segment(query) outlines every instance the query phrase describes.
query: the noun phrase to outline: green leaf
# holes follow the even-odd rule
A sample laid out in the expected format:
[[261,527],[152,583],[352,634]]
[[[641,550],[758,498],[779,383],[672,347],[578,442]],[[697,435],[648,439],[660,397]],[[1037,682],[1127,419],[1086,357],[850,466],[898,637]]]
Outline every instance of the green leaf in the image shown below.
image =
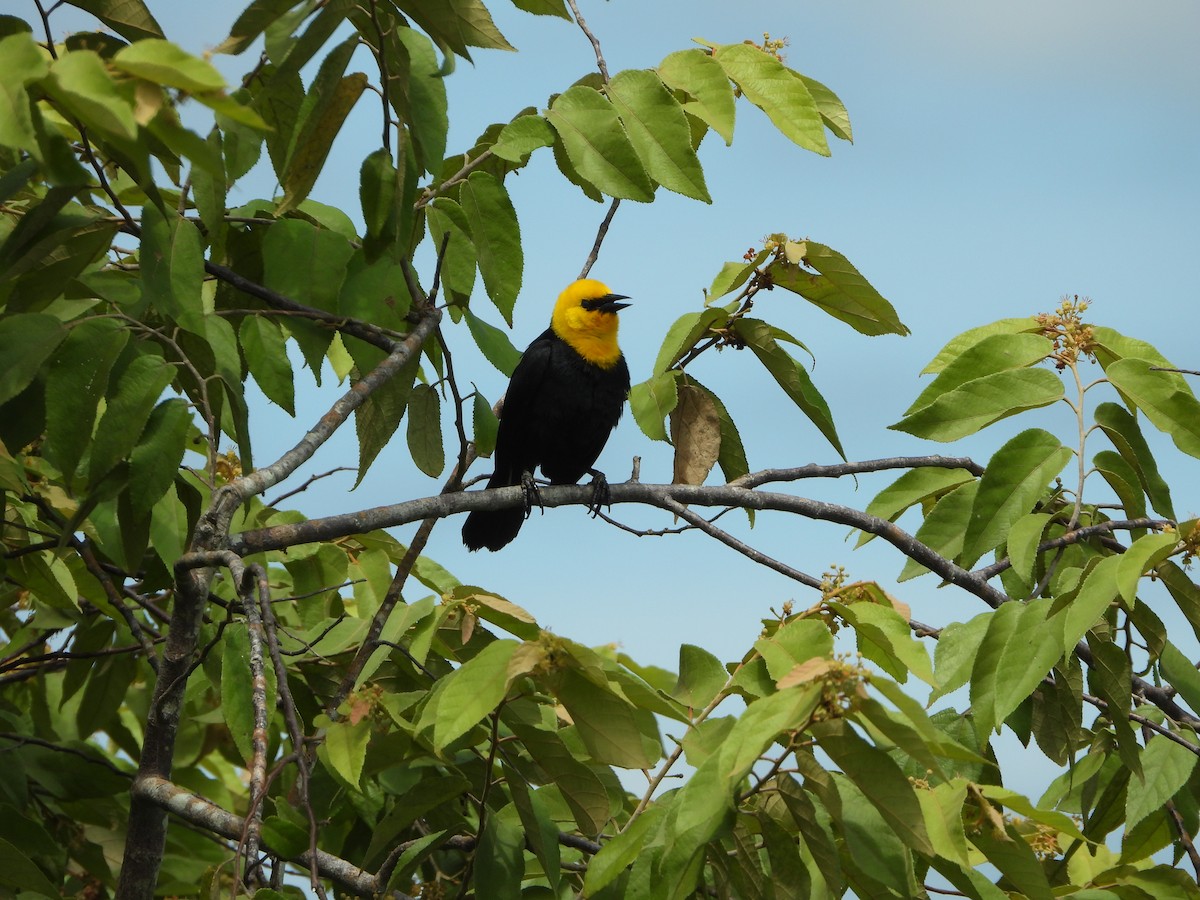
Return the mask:
[[709,652],[699,647],[688,644],[682,644],[679,651],[679,671],[678,680],[671,695],[695,710],[703,710],[724,687],[729,677],[723,664]]
[[[887,334],[907,335],[911,332],[899,319],[895,309],[843,255],[829,247],[812,241],[796,242],[786,259],[777,259],[768,266],[767,273],[773,284],[798,294],[833,317],[849,325],[861,334],[872,336]],[[815,274],[799,265],[800,261],[820,274]]]
[[701,340],[708,335],[710,328],[720,322],[723,327],[729,316],[728,310],[718,307],[695,312],[686,313],[674,322],[665,336],[652,370],[655,375],[665,373]]
[[488,173],[475,171],[460,188],[460,203],[471,225],[471,236],[474,244],[479,270],[489,297],[511,328],[513,309],[520,290],[523,270],[523,254],[517,217],[507,192],[502,183]]
[[167,219],[153,203],[144,207],[139,261],[141,266],[143,295],[164,317],[168,317],[193,334],[203,336],[205,332],[202,290],[204,275],[203,245],[199,232],[194,224],[174,215]]
[[355,724],[345,721],[336,721],[327,726],[321,755],[332,770],[353,787],[357,787],[361,779],[371,732],[371,721],[365,718]]
[[508,162],[521,163],[535,150],[553,145],[555,133],[547,121],[539,115],[523,115],[504,125],[491,149],[494,155]]
[[1156,511],[1168,518],[1175,518],[1169,487],[1160,475],[1154,458],[1135,418],[1120,405],[1113,403],[1102,403],[1096,409],[1094,415],[1095,420],[1112,442],[1121,456],[1137,474],[1137,478]]
[[440,689],[435,703],[430,703],[422,714],[417,730],[422,731],[428,728],[432,717],[432,741],[435,750],[440,753],[494,710],[504,698],[510,679],[507,675],[509,663],[520,643],[514,640],[506,639],[494,641],[440,682]]
[[588,865],[584,883],[584,894],[589,897],[599,896],[601,891],[612,883],[623,872],[636,861],[646,845],[655,835],[668,808],[664,803],[648,806],[644,813],[603,844],[599,853],[592,857]]
[[498,418],[486,398],[476,390],[472,403],[473,441],[477,454],[482,457],[489,457],[494,453],[498,431]]
[[113,56],[109,63],[116,69],[146,80],[193,93],[222,90],[225,86],[224,77],[207,61],[193,56],[171,42],[162,39],[146,38],[135,42],[125,47]]
[[978,326],[960,334],[950,340],[921,372],[922,375],[939,373],[951,362],[976,343],[992,335],[1012,335],[1024,332],[1040,333],[1042,329],[1040,324],[1031,316],[999,320],[983,326]]
[[[872,499],[865,510],[868,514],[894,522],[907,510],[917,504],[927,507],[959,486],[974,481],[975,476],[965,469],[956,468],[921,467],[906,472]],[[865,544],[875,536],[863,534],[857,546]]]
[[683,109],[652,70],[626,70],[615,75],[606,87],[607,96],[616,108],[628,135],[648,175],[664,187],[685,196],[711,203],[700,163],[691,144],[691,133]]
[[925,645],[912,636],[907,620],[892,607],[868,602],[860,602],[846,605],[832,601],[828,601],[856,632],[859,650],[863,655],[884,668],[892,677],[901,682],[906,681],[909,671],[935,688],[937,684]]
[[515,717],[513,704],[508,704],[502,713],[502,720],[513,730],[530,756],[547,774],[562,794],[582,833],[595,836],[603,830],[610,816],[609,800],[603,783],[593,770],[573,756],[557,733]]
[[1146,816],[1163,806],[1187,783],[1197,763],[1197,756],[1186,748],[1163,736],[1155,734],[1147,741],[1142,756],[1142,784],[1128,793],[1126,811],[1126,830],[1132,829]]
[[725,140],[727,146],[732,143],[735,118],[735,97],[728,74],[709,52],[697,48],[679,51],[666,56],[658,67],[658,74],[662,81],[670,87],[690,95],[693,99],[684,103],[685,111],[702,120]]
[[410,16],[431,36],[467,60],[471,59],[466,47],[471,46],[492,49],[514,50],[495,25],[487,9],[480,0],[406,0],[401,5],[403,12]]
[[40,867],[16,846],[7,840],[0,838],[0,885],[17,890],[16,893],[27,892],[48,897],[61,896],[61,889],[50,881]]
[[[234,622],[225,629],[221,642],[221,711],[234,743],[244,760],[250,763],[253,753],[254,710],[253,701],[254,686],[251,672],[248,627],[244,622]],[[269,721],[275,706],[275,675],[273,667],[268,663],[264,667],[266,682],[265,702]]]
[[755,642],[754,647],[766,664],[770,676],[776,683],[793,671],[797,666],[816,658],[823,659],[831,656],[833,652],[833,639],[828,626],[823,622],[812,619],[795,618],[785,623],[772,635],[760,638]]
[[390,153],[387,149],[379,148],[365,158],[360,169],[360,202],[368,235],[382,235],[390,219],[395,215],[395,208],[398,179],[398,171]]
[[406,91],[400,92],[392,91],[393,102],[401,119],[407,125],[416,161],[422,170],[437,174],[445,155],[448,124],[448,108],[444,74],[433,45],[428,37],[410,28],[398,26],[393,30],[408,58],[409,69]]
[[135,510],[148,511],[171,487],[183,459],[192,418],[188,402],[179,398],[172,398],[161,403],[152,411],[138,444],[133,448],[130,459],[129,501]]
[[[356,485],[361,482],[371,464],[396,431],[407,407],[408,399],[419,369],[419,357],[415,353],[402,369],[369,397],[355,412],[356,431],[359,442],[359,470]],[[371,357],[377,363],[382,357],[382,353],[371,348]],[[361,373],[364,361],[356,360]]]
[[[1074,597],[1070,597],[1062,614],[1063,632],[1063,653],[1070,653],[1077,643],[1099,620],[1118,596],[1118,575],[1121,556],[1110,556],[1102,559],[1088,570]],[[1055,608],[1063,604],[1063,597],[1055,599]],[[1054,608],[1053,613],[1057,614],[1058,610]]]
[[1138,583],[1142,575],[1156,567],[1174,553],[1179,544],[1179,535],[1171,532],[1161,534],[1148,534],[1135,540],[1120,557],[1116,575],[1118,589],[1121,597],[1129,606],[1134,603],[1137,592]]
[[467,307],[463,312],[471,335],[484,357],[504,375],[511,376],[522,355],[515,347],[503,331],[479,318]]
[[[100,400],[108,387],[109,375],[115,361],[128,342],[129,332],[113,319],[93,318],[78,323],[69,332],[46,371],[46,442],[43,451],[69,482],[91,438]],[[24,317],[11,317],[0,322],[0,354],[7,362],[15,357],[4,349],[3,335],[8,325]]]
[[522,896],[521,885],[525,867],[524,860],[525,832],[503,812],[487,816],[475,855],[474,874],[474,896],[482,900],[518,900]]
[[674,409],[678,401],[677,372],[667,372],[655,376],[632,387],[629,396],[630,406],[636,422],[644,433],[653,440],[669,441],[664,423],[665,419]]
[[1151,366],[1162,363],[1136,358],[1124,358],[1109,364],[1106,369],[1108,379],[1120,393],[1142,411],[1155,427],[1169,435],[1180,450],[1191,456],[1200,458],[1200,404],[1180,374],[1151,370]]
[[717,46],[713,50],[713,57],[749,101],[764,111],[784,136],[803,148],[824,156],[830,155],[819,110],[812,96],[803,82],[774,56],[752,45],[741,43]]
[[344,237],[330,230],[319,228],[304,220],[288,218],[277,222],[268,228],[262,242],[264,285],[301,304],[331,312],[337,312],[339,293],[354,249]]
[[235,55],[242,53],[266,28],[279,19],[295,5],[295,0],[253,0],[239,15],[232,27],[228,37],[212,52]]
[[844,721],[834,720],[813,726],[812,731],[820,746],[841,770],[872,803],[896,836],[912,849],[926,855],[932,855],[934,851],[925,828],[923,815],[913,787],[890,756],[864,741]]
[[[1143,518],[1148,515],[1145,498],[1138,473],[1121,454],[1110,450],[1098,452],[1093,458],[1093,466],[1116,495],[1126,517],[1132,519]],[[1135,538],[1146,533],[1146,529],[1142,528],[1130,531]]]
[[987,375],[968,382],[956,389],[941,395],[935,401],[888,427],[928,439],[946,442],[970,435],[1000,420],[1027,410],[1047,406],[1061,399],[1064,394],[1061,380],[1053,373],[1044,369],[1015,369]]
[[342,77],[351,56],[359,44],[356,35],[345,41],[326,56],[299,110],[295,135],[280,179],[285,194],[276,211],[276,216],[295,208],[307,197],[323,167],[334,140],[368,82],[366,74],[358,73]]
[[751,318],[741,318],[734,323],[734,330],[746,343],[788,396],[828,440],[844,460],[845,454],[836,431],[828,405],[813,383],[804,368],[778,344],[772,327],[760,320]]
[[250,374],[268,399],[283,409],[290,415],[295,416],[293,371],[287,354],[286,343],[279,325],[264,316],[248,315],[243,320],[239,328],[238,337]]
[[970,694],[977,733],[981,738],[1000,725],[1034,690],[1062,655],[1062,631],[1046,618],[1052,602],[1047,598],[1026,603],[1012,602],[1003,604],[989,618],[986,632],[981,641],[972,666]]
[[30,98],[24,86],[30,82],[40,80],[48,71],[48,66],[43,55],[27,31],[0,38],[0,144],[30,151],[38,151],[38,144],[30,109]]
[[612,104],[594,89],[585,85],[574,85],[555,98],[544,114],[561,139],[567,155],[578,174],[604,193],[616,198],[650,202],[653,198],[653,186]]
[[437,477],[445,467],[445,455],[442,438],[440,410],[440,398],[436,389],[424,384],[417,384],[413,388],[408,401],[408,417],[407,440],[414,464],[428,477]]
[[89,482],[94,486],[122,460],[127,458],[140,438],[152,411],[164,390],[174,377],[175,369],[156,355],[144,354],[136,357],[124,371],[108,395],[108,404],[95,435],[89,466]]
[[625,700],[609,689],[599,686],[577,669],[567,668],[556,674],[554,694],[566,709],[577,729],[580,737],[594,759],[600,763],[633,769],[649,768],[657,762],[658,754],[649,753],[642,739],[642,731],[638,723],[638,711]]
[[446,247],[442,269],[442,282],[448,294],[464,306],[474,287],[476,267],[476,256],[471,234],[471,227],[463,210],[457,203],[444,197],[438,197],[425,211],[430,235],[435,245],[440,248],[444,242]]
[[[749,261],[733,262],[725,262],[705,293],[705,304],[707,305],[735,290],[739,289],[771,254],[771,250],[765,249],[761,250],[754,254],[752,248],[748,253],[754,256]],[[733,309],[726,309],[727,313],[732,313]]]
[[824,125],[839,138],[853,143],[852,128],[847,110],[838,96],[824,84],[802,74],[792,71],[793,75],[802,81],[815,101]]
[[[956,559],[962,551],[966,529],[979,487],[978,480],[972,480],[951,491],[940,499],[925,517],[913,537],[946,559]],[[930,571],[923,565],[910,557],[906,562],[898,580],[904,581]]]
[[142,0],[70,0],[71,5],[89,12],[118,34],[131,41],[137,41],[148,38],[163,38],[163,31]]
[[45,362],[68,335],[67,331],[55,317],[43,314],[32,313],[8,316],[0,321],[0,357],[4,362],[0,369],[0,403],[5,403],[18,395],[28,387]]
[[1170,684],[1193,710],[1200,710],[1200,673],[1196,668],[1176,646],[1168,641],[1164,645],[1159,658],[1159,667],[1166,682]]
[[42,83],[47,91],[86,126],[125,141],[135,141],[138,129],[130,99],[118,87],[100,56],[94,52],[81,50],[62,55],[51,64],[49,76]]
[[1000,545],[1007,537],[1011,526],[1033,508],[1036,501],[1041,498],[1049,483],[1062,469],[1073,454],[1055,436],[1041,429],[1030,429],[1015,436],[1003,445],[991,458],[983,475],[965,536],[963,554],[958,564],[969,569],[987,552]]
[[1007,541],[1007,553],[1014,572],[1027,582],[1032,582],[1038,557],[1037,551],[1046,528],[1052,517],[1049,513],[1029,513],[1012,524]]
[[1046,358],[1053,348],[1052,342],[1040,334],[1019,333],[991,335],[965,348],[961,354],[953,358],[921,393],[904,414],[908,416],[927,406],[938,398],[980,377],[1006,371],[1027,368]]

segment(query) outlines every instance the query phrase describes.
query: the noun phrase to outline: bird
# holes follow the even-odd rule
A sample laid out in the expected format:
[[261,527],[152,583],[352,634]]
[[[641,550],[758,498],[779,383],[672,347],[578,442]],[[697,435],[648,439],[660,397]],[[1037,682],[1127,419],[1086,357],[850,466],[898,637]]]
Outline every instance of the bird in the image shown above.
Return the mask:
[[510,543],[517,535],[538,493],[532,476],[537,467],[551,484],[576,484],[586,473],[593,476],[593,511],[597,511],[608,495],[605,476],[593,467],[623,411],[630,387],[629,368],[617,342],[618,312],[629,306],[628,296],[613,293],[603,282],[587,278],[574,281],[557,297],[549,327],[528,346],[514,370],[502,406],[493,458],[494,469],[486,488],[522,485],[525,489],[525,507],[472,511],[461,529],[464,545],[472,551],[484,548],[495,552]]

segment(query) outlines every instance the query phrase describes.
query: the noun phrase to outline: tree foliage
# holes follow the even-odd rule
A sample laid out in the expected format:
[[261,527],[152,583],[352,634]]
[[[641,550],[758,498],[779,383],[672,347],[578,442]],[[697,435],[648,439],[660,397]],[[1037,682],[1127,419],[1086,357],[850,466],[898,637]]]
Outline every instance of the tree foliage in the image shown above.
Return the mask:
[[[622,200],[653,201],[660,188],[712,203],[696,149],[710,132],[731,144],[736,110],[760,110],[796,147],[822,155],[852,134],[847,110],[830,88],[786,66],[775,43],[702,43],[646,68],[611,73],[572,0],[517,0],[521,10],[573,20],[594,42],[598,71],[484,129],[472,147],[448,151],[445,78],[476,48],[511,49],[480,0],[252,1],[218,52],[248,56],[240,84],[168,38],[142,0],[72,0],[106,28],[55,41],[46,5],[0,19],[0,493],[3,535],[0,673],[0,892],[129,896],[294,893],[299,872],[316,893],[510,897],[915,897],[932,887],[971,897],[1196,897],[1197,854],[1200,675],[1162,619],[1180,614],[1200,635],[1200,589],[1188,570],[1200,531],[1178,517],[1158,460],[1171,451],[1200,458],[1200,405],[1182,374],[1147,343],[1089,322],[1086,301],[970,329],[950,342],[925,369],[932,378],[893,428],[944,443],[1057,403],[1071,407],[1078,427],[1064,438],[1031,423],[985,461],[935,456],[752,471],[733,416],[755,413],[718,384],[700,384],[688,365],[716,348],[747,350],[844,461],[834,415],[802,361],[809,348],[754,308],[762,290],[790,290],[865,337],[908,333],[894,308],[840,251],[778,232],[740,261],[718,264],[703,307],[681,314],[629,402],[646,437],[674,444],[676,485],[613,484],[612,503],[654,506],[814,591],[808,608],[785,605],[737,660],[684,644],[672,673],[546,630],[518,603],[457,579],[422,552],[431,530],[452,514],[521,503],[521,490],[462,491],[467,468],[495,444],[496,413],[453,363],[451,347],[471,342],[502,372],[518,357],[495,318],[511,323],[526,263],[508,180],[536,154],[552,157],[569,190],[609,204],[586,273]],[[929,574],[981,610],[934,626],[916,621],[894,589],[832,573],[820,580],[735,538],[704,511],[772,509],[885,539],[906,558],[900,581]],[[285,482],[353,416],[360,478],[383,451],[445,481],[441,494],[314,520],[263,493]],[[293,415],[305,372],[342,380],[348,389],[316,423],[298,422],[293,450],[268,463],[252,457],[250,384]],[[380,97],[380,144],[361,159],[360,208],[335,209],[309,197],[351,108]],[[1006,729],[1062,770],[1038,799],[1009,790],[991,740]],[[807,499],[787,485],[883,472],[894,478],[863,510]],[[261,159],[279,181],[277,195],[230,208],[228,197]],[[544,489],[547,507],[590,502],[586,487]],[[649,787],[635,795],[617,771],[647,770]],[[385,529],[420,521],[407,546]],[[423,244],[437,264],[419,272],[413,258]]]

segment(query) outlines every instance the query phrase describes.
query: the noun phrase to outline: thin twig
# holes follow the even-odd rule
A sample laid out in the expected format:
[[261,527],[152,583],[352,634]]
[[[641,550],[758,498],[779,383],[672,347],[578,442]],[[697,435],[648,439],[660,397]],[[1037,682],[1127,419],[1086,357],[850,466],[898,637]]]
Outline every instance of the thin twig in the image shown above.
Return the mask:
[[601,246],[606,236],[614,216],[620,204],[620,199],[614,197],[600,225],[592,248],[578,277],[582,280],[587,277],[598,258]]
[[576,0],[567,0],[575,18],[577,24],[589,40],[595,53],[598,68],[605,83],[609,81],[609,75],[599,41],[588,27],[579,10]]

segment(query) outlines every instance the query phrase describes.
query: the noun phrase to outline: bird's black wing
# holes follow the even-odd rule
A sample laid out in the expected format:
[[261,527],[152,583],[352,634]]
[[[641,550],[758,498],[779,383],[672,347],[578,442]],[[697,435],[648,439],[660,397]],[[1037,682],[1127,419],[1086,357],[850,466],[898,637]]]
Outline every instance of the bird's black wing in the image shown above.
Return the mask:
[[529,345],[512,374],[501,413],[494,456],[495,474],[488,486],[501,486],[519,484],[524,471],[532,472],[541,463],[540,450],[532,438],[544,382],[550,371],[555,342],[559,340],[550,328]]

